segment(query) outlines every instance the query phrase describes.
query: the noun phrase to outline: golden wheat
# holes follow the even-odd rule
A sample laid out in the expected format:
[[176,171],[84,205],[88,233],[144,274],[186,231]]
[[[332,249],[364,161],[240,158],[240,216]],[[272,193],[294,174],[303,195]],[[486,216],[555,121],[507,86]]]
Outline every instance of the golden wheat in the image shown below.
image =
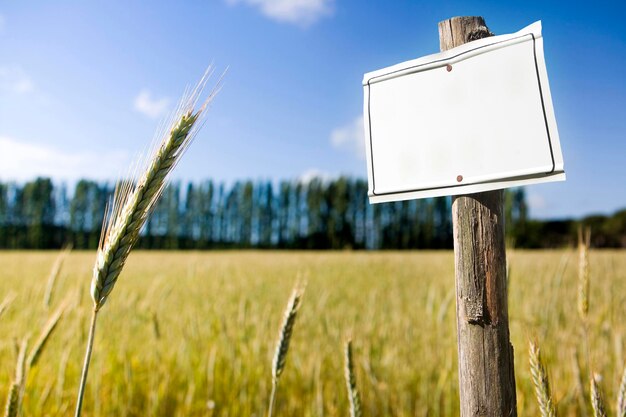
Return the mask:
[[284,313],[283,322],[280,329],[277,343],[272,363],[272,388],[268,410],[268,417],[272,416],[277,388],[280,377],[284,369],[297,314],[304,292],[304,288],[298,284],[296,284],[288,303]]
[[599,375],[594,374],[590,380],[591,394],[591,400],[592,408],[594,413],[594,417],[607,417],[602,393],[598,383]]
[[351,417],[362,417],[362,410],[360,397],[357,385],[356,375],[354,369],[352,346],[352,341],[348,340],[345,344],[344,350],[345,364],[345,377],[350,407],[349,409]]
[[617,415],[619,417],[626,417],[626,365],[624,369],[620,385],[619,385],[616,409]]
[[148,216],[164,189],[168,175],[177,164],[193,140],[202,124],[202,119],[209,104],[219,89],[220,81],[197,111],[196,105],[212,72],[210,67],[196,87],[189,94],[185,94],[171,120],[170,127],[162,136],[160,143],[146,163],[141,175],[136,183],[131,178],[118,182],[111,207],[106,213],[93,272],[90,291],[93,302],[93,310],[84,362],[79,387],[75,416],[80,417],[96,327],[97,314],[108,298],[119,276]]
[[51,316],[44,326],[32,349],[27,361],[28,368],[30,368],[36,365],[43,350],[52,333],[53,333],[58,323],[61,318],[68,303],[66,299]]
[[578,274],[579,278],[578,297],[578,309],[581,319],[586,320],[589,310],[589,289],[590,285],[589,264],[590,229],[586,228],[583,234],[582,226],[578,231],[579,272]]
[[14,293],[9,293],[0,304],[0,317],[6,311],[15,298],[16,297]]
[[47,281],[46,288],[44,293],[43,304],[45,309],[49,308],[51,300],[55,285],[63,265],[63,263],[67,256],[71,251],[71,245],[68,245],[63,249],[57,257],[49,274]]
[[531,374],[536,396],[542,417],[555,417],[556,415],[554,404],[551,394],[549,382],[545,368],[541,358],[540,348],[532,340],[529,343],[529,358]]
[[19,414],[26,378],[26,352],[28,344],[28,338],[25,338],[20,345],[17,358],[14,378],[8,393],[5,409],[5,417],[17,417]]

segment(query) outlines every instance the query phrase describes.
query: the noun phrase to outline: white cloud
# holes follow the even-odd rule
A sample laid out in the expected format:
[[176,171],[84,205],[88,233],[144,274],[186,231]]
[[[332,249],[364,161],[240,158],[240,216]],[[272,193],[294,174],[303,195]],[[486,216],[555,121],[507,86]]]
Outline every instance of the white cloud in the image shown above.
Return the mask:
[[307,184],[317,178],[325,182],[337,177],[329,173],[316,169],[312,168],[302,173],[298,179],[300,183]]
[[316,22],[322,17],[332,15],[334,0],[225,0],[230,4],[235,4],[244,3],[260,10],[262,14],[276,21],[294,24],[302,26],[308,26]]
[[364,127],[363,125],[364,121],[362,116],[358,116],[354,121],[350,123],[335,129],[331,133],[330,138],[332,146],[338,149],[344,149],[353,152],[355,156],[361,159],[365,159],[365,142]]
[[[5,93],[24,94],[33,92],[35,88],[34,84],[30,77],[19,67],[15,66],[4,66],[0,68],[0,92]],[[2,22],[0,17],[0,30],[2,26]]]
[[151,92],[144,88],[136,97],[134,101],[134,108],[139,112],[151,118],[155,119],[163,115],[167,112],[170,101],[168,98],[158,98],[160,99],[153,98]]
[[544,197],[541,195],[533,193],[530,193],[527,198],[529,208],[532,210],[541,210],[546,209],[548,205]]
[[64,151],[50,146],[27,142],[4,136],[0,136],[0,179],[5,180],[15,180],[19,181],[30,180],[38,176],[44,176],[64,180],[72,180],[83,178],[102,180],[114,179],[126,171],[130,160],[128,152],[116,150],[103,152],[85,151]]

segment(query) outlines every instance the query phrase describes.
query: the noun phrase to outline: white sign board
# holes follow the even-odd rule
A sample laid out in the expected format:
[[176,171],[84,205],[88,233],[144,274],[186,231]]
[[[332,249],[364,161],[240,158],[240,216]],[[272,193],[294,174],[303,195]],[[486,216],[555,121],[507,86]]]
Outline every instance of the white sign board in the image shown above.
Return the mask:
[[464,194],[565,179],[563,161],[545,65],[540,21],[516,33],[486,38],[468,43],[456,48],[365,74],[363,81],[364,91],[364,114],[370,202],[374,203],[440,196]]

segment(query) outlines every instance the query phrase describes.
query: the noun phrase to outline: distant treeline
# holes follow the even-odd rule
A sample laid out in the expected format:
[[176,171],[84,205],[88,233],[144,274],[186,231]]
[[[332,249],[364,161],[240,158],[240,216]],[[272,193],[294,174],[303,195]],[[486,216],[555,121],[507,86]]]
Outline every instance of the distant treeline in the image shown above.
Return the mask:
[[[238,248],[333,249],[436,249],[452,247],[451,198],[439,198],[370,205],[367,201],[367,183],[363,180],[342,177],[334,180],[284,181],[278,183],[243,181],[228,186],[211,181],[183,184],[176,182],[167,187],[143,230],[139,246],[143,248],[177,249]],[[106,204],[113,192],[113,185],[84,180],[79,181],[71,192],[65,185],[55,185],[49,178],[39,178],[26,184],[0,183],[0,248],[23,249],[58,248],[69,242],[77,249],[93,249],[97,247]],[[532,248],[565,246],[574,243],[579,222],[573,220],[555,221],[528,220],[524,189],[506,190],[505,201],[507,242],[516,246]],[[626,209],[610,217],[596,216],[583,219],[582,223],[592,225],[595,246],[612,247],[626,247]]]

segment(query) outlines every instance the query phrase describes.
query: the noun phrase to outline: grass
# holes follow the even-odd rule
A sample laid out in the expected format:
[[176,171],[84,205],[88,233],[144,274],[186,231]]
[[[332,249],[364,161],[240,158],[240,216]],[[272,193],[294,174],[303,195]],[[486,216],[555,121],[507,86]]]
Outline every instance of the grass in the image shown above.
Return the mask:
[[[307,274],[307,296],[300,308],[276,402],[275,416],[346,416],[349,406],[344,377],[344,342],[347,333],[351,334],[363,416],[458,415],[453,256],[451,252],[319,253],[290,252],[137,252],[130,256],[117,289],[98,319],[100,337],[96,345],[84,405],[85,416],[205,416],[209,415],[264,416],[271,389],[271,370],[277,331],[289,292],[298,273]],[[5,400],[15,372],[16,357],[15,344],[30,332],[33,341],[67,294],[71,299],[33,370],[28,373],[22,407],[23,415],[67,416],[73,408],[92,305],[87,281],[93,265],[93,252],[72,252],[66,259],[57,280],[50,310],[42,305],[47,278],[58,252],[0,252],[0,302],[13,293],[15,297],[0,317],[0,402]],[[544,252],[510,252],[511,273],[510,296],[511,337],[514,344],[519,416],[540,415],[528,364],[527,340],[537,338],[550,380],[550,386],[559,416],[581,415],[576,372],[572,357],[579,355],[588,415],[592,415],[587,368],[577,307],[578,281],[578,258],[576,250]],[[626,251],[591,251],[588,330],[593,371],[602,377],[603,395],[609,416],[613,414],[626,357]]]

